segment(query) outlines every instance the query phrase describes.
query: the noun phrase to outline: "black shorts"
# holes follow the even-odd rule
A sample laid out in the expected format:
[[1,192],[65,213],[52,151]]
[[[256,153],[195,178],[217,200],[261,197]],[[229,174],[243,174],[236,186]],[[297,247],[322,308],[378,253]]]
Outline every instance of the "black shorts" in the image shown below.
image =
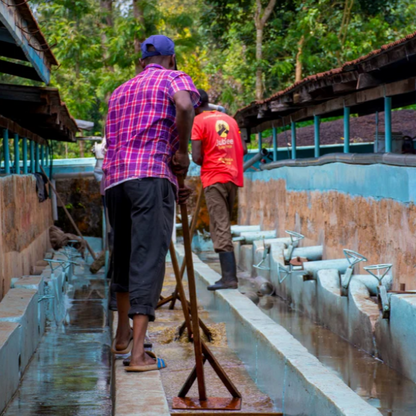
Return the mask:
[[144,178],[126,181],[105,191],[110,223],[114,233],[114,243],[113,250],[114,262],[113,289],[117,292],[128,292],[130,296],[130,306],[129,315],[131,319],[136,314],[148,315],[151,322],[155,320],[155,311],[162,289],[164,278],[166,257],[172,236],[174,216],[175,189],[169,180],[162,178]]

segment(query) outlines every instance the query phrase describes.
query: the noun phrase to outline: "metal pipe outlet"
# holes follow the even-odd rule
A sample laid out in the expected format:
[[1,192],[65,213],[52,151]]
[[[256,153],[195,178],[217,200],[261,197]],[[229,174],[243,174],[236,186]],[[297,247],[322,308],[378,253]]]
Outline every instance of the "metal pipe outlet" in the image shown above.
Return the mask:
[[259,153],[254,156],[244,163],[243,168],[244,172],[264,157],[266,157],[268,154],[269,153],[267,149],[263,148]]

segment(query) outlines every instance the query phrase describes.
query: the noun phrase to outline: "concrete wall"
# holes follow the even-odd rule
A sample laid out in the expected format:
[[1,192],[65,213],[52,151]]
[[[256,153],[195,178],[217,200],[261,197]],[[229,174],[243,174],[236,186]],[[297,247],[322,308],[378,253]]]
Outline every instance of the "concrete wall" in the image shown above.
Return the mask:
[[45,252],[49,247],[49,239],[48,228],[53,224],[50,199],[40,204],[36,192],[36,183],[33,175],[11,175],[0,178],[0,301],[9,290],[11,278],[30,274],[30,268],[43,258]]
[[342,249],[347,248],[357,251],[368,257],[371,264],[384,263],[393,263],[394,289],[399,290],[399,283],[406,283],[406,289],[416,289],[415,269],[416,263],[416,168],[411,168],[380,165],[363,166],[336,163],[318,167],[285,167],[263,172],[245,173],[245,187],[239,191],[239,224],[261,224],[263,229],[277,229],[279,236],[283,236],[286,229],[300,232],[306,236],[303,246],[324,245],[324,259],[339,258],[343,257]]

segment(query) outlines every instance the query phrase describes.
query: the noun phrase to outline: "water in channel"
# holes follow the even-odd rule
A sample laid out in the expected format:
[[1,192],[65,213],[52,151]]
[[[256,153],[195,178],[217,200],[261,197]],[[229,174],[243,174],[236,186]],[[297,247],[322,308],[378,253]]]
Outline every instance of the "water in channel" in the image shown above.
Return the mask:
[[[339,378],[368,403],[375,407],[385,416],[416,416],[416,384],[400,374],[379,360],[358,349],[328,329],[315,323],[304,314],[291,308],[285,301],[275,296],[268,296],[260,299],[258,307],[267,315],[277,323],[282,326],[327,368],[335,373]],[[219,262],[214,253],[201,253],[200,258],[216,271],[220,272]]]
[[48,327],[31,362],[25,373],[18,391],[9,407],[5,411],[3,416],[32,416],[36,415],[67,416],[110,416],[112,412],[111,383],[110,329],[108,323],[107,294],[108,290],[103,272],[91,276],[86,263],[82,262],[81,266],[75,268],[75,275],[68,286],[65,296],[65,316],[59,323]]

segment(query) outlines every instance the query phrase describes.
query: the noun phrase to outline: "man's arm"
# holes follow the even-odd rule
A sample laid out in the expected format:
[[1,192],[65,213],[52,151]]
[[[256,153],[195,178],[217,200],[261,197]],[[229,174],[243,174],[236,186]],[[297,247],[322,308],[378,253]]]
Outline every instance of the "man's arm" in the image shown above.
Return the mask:
[[179,91],[174,94],[173,98],[176,108],[176,124],[179,137],[179,148],[173,158],[173,172],[177,175],[186,175],[190,163],[188,151],[188,145],[191,134],[194,117],[195,114],[194,109],[189,92],[187,91]]
[[200,166],[202,166],[203,161],[202,148],[202,141],[200,140],[193,140],[192,143],[192,158],[194,162],[195,163]]

